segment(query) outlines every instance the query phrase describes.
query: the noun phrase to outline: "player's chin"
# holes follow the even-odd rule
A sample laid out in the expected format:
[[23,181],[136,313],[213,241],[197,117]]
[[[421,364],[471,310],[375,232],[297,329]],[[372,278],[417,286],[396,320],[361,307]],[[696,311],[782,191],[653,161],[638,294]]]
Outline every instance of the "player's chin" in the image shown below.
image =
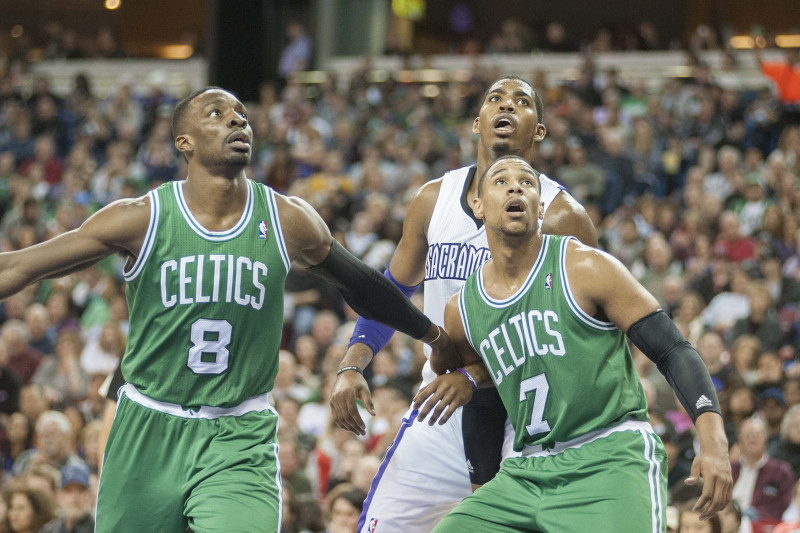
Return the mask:
[[237,152],[230,154],[226,157],[226,163],[230,166],[240,166],[244,167],[249,165],[251,160],[251,154],[249,150],[246,152]]

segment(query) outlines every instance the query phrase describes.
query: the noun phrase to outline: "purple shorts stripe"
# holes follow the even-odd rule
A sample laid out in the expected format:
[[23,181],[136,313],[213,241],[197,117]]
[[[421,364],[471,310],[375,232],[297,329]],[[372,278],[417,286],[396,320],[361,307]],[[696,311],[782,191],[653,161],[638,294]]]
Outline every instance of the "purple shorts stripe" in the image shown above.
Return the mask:
[[357,530],[360,533],[367,519],[367,513],[375,492],[386,469],[394,453],[398,447],[402,439],[405,430],[413,424],[418,415],[418,410],[413,410],[408,417],[403,419],[401,426],[395,439],[388,449],[384,458],[373,480],[367,497],[363,506],[362,512],[359,518]]

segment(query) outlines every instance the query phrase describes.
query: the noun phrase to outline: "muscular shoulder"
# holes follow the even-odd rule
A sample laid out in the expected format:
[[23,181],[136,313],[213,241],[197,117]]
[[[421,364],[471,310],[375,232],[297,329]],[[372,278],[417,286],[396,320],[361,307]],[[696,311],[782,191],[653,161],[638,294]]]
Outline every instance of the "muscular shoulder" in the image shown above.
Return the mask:
[[330,231],[321,217],[309,203],[301,198],[281,195],[276,193],[275,197],[284,239],[290,259],[305,267],[316,265],[323,261],[329,252],[332,237]]
[[438,178],[423,185],[419,188],[410,202],[406,217],[405,227],[425,235],[440,192],[442,183],[442,178]]
[[596,230],[592,221],[584,207],[565,190],[559,193],[546,211],[542,227],[543,233],[574,236],[582,242],[591,246],[597,246],[598,242]]
[[121,199],[113,202],[104,207],[84,222],[79,231],[97,236],[101,240],[112,246],[126,250],[134,254],[138,253],[141,244],[147,232],[151,218],[151,202],[149,196],[145,195],[140,197],[128,199]]

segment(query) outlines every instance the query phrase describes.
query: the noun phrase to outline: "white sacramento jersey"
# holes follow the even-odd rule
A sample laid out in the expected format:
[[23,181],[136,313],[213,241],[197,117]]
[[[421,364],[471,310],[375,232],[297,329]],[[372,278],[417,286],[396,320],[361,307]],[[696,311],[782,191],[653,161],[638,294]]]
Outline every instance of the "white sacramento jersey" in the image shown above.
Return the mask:
[[[491,257],[483,223],[474,217],[471,206],[467,202],[467,192],[476,172],[476,166],[469,166],[448,172],[443,176],[440,191],[432,214],[427,233],[428,247],[424,283],[424,313],[437,325],[444,326],[444,309],[450,297],[461,289],[470,274]],[[540,197],[546,211],[556,197],[565,187],[543,174],[539,174],[541,189]],[[436,376],[427,361],[422,370],[423,385],[430,383]],[[425,353],[428,357],[431,349],[425,344]]]

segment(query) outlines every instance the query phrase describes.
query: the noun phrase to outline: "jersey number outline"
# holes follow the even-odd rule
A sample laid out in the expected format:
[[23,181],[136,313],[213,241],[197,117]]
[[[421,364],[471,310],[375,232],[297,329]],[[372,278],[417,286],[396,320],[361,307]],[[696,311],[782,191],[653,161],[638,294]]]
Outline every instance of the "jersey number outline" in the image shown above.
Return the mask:
[[[188,351],[188,358],[187,365],[195,374],[214,375],[227,371],[230,353],[228,347],[232,339],[232,325],[226,320],[198,319],[192,324],[190,337],[192,345]],[[214,354],[214,361],[203,361],[203,354]],[[216,339],[207,339],[207,333],[216,334]]]
[[525,402],[530,392],[534,393],[533,405],[530,422],[525,428],[527,432],[530,436],[551,431],[550,423],[543,419],[550,387],[545,372],[535,376],[525,379],[520,382],[520,402]]

